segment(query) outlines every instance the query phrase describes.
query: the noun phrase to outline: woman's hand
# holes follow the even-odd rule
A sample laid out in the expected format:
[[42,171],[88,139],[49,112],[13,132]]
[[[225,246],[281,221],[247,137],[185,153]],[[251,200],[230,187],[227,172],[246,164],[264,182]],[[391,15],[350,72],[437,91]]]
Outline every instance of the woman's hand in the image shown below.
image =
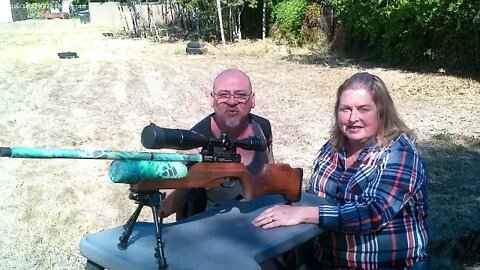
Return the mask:
[[267,229],[282,226],[287,226],[296,225],[302,223],[318,223],[318,207],[304,207],[300,206],[280,205],[276,205],[272,207],[265,210],[251,222],[256,227],[262,227],[263,229]]

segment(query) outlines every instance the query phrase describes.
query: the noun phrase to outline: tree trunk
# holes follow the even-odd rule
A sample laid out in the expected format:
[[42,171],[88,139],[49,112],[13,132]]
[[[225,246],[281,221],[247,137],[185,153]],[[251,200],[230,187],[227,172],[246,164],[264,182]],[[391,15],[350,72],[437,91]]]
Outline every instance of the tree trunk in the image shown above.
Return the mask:
[[268,0],[263,0],[262,15],[262,40],[265,40],[266,36],[266,1]]
[[171,19],[169,23],[168,18],[171,12],[169,3],[171,2],[168,0],[166,0],[165,4],[164,2],[166,16],[165,19],[165,23],[166,21],[165,27],[167,27],[167,26],[171,21]]
[[230,42],[233,42],[234,38],[234,25],[235,25],[232,12],[232,6],[230,6],[229,9],[229,28]]
[[164,28],[167,23],[165,8],[165,7],[162,3],[160,6],[161,9],[161,13],[163,21],[163,26]]
[[153,12],[152,6],[147,2],[147,6],[149,22],[150,33],[151,35],[155,35],[156,40],[160,42],[160,38],[158,30],[156,26],[156,19]]
[[188,37],[188,31],[189,33],[187,26],[187,22],[185,16],[186,18],[185,10],[182,4],[177,3],[176,5],[177,7],[178,13],[181,19],[182,34],[184,39]]
[[124,32],[125,35],[129,34],[130,30],[125,16],[124,10],[122,5],[119,0],[117,3],[119,12],[120,13],[120,17],[121,19]]
[[218,15],[220,29],[222,42],[223,48],[225,48],[225,40],[223,26],[222,18],[221,7],[220,0],[216,0],[217,7],[217,11]]
[[200,14],[199,8],[195,8],[195,16],[196,32],[196,39],[199,39],[200,37],[200,16],[199,12]]
[[172,1],[169,1],[167,0],[168,5],[170,9],[171,21],[172,24],[175,24],[176,23],[176,19],[173,6],[172,3]]
[[163,29],[167,38],[169,38],[168,29],[168,7],[164,4],[161,5],[162,9],[162,14],[164,22]]
[[135,3],[131,0],[127,2],[130,13],[132,18],[132,22],[134,30],[134,33],[136,37],[140,37],[142,36],[142,32],[140,24],[140,17],[139,13],[136,8]]
[[242,4],[241,8],[238,8],[237,17],[237,22],[238,28],[237,33],[238,31],[238,38],[240,42],[242,40],[241,23],[241,14],[243,10],[243,6]]

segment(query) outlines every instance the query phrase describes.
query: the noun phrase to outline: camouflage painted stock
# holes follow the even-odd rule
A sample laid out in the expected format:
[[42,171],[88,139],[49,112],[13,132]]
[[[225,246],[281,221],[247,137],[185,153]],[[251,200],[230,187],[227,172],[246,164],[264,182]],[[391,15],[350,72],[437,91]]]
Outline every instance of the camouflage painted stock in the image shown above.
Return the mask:
[[95,150],[56,149],[36,148],[14,147],[10,148],[4,147],[0,147],[0,157],[51,159],[57,158],[76,159],[98,159],[115,160],[110,164],[109,175],[111,180],[115,183],[124,183],[133,184],[146,179],[156,179],[161,178],[176,179],[185,177],[188,172],[187,167],[182,162],[201,162],[203,157],[199,154],[158,153],[150,152],[138,152]]
[[134,184],[144,180],[167,179],[178,179],[186,177],[188,173],[188,169],[186,165],[180,162],[168,161],[158,161],[136,160],[115,160],[110,164],[109,173],[110,179],[115,183],[123,183]]

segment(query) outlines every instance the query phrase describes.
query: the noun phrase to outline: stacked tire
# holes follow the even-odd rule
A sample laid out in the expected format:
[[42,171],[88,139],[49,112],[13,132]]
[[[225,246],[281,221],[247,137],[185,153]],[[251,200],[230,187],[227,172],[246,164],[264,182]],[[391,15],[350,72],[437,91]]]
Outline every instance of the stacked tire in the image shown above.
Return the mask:
[[188,43],[187,42],[186,52],[187,54],[194,55],[199,55],[203,54],[207,52],[207,49],[202,46],[199,41],[192,41]]

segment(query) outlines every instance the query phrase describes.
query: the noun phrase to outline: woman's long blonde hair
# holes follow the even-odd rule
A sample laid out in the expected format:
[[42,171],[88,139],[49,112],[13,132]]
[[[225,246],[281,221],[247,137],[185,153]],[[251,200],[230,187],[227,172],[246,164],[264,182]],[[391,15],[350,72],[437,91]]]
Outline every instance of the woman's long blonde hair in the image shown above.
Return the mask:
[[354,89],[354,90],[362,88],[370,91],[373,100],[377,107],[379,122],[379,129],[377,135],[378,143],[383,146],[387,146],[390,142],[396,138],[402,133],[406,133],[408,137],[413,140],[417,139],[414,133],[410,128],[409,129],[400,117],[396,109],[393,101],[383,81],[378,76],[365,72],[361,72],[355,74],[345,81],[337,90],[336,101],[333,113],[334,121],[330,134],[330,141],[332,145],[337,151],[347,145],[347,138],[342,132],[338,123],[338,112],[341,94],[346,90]]

